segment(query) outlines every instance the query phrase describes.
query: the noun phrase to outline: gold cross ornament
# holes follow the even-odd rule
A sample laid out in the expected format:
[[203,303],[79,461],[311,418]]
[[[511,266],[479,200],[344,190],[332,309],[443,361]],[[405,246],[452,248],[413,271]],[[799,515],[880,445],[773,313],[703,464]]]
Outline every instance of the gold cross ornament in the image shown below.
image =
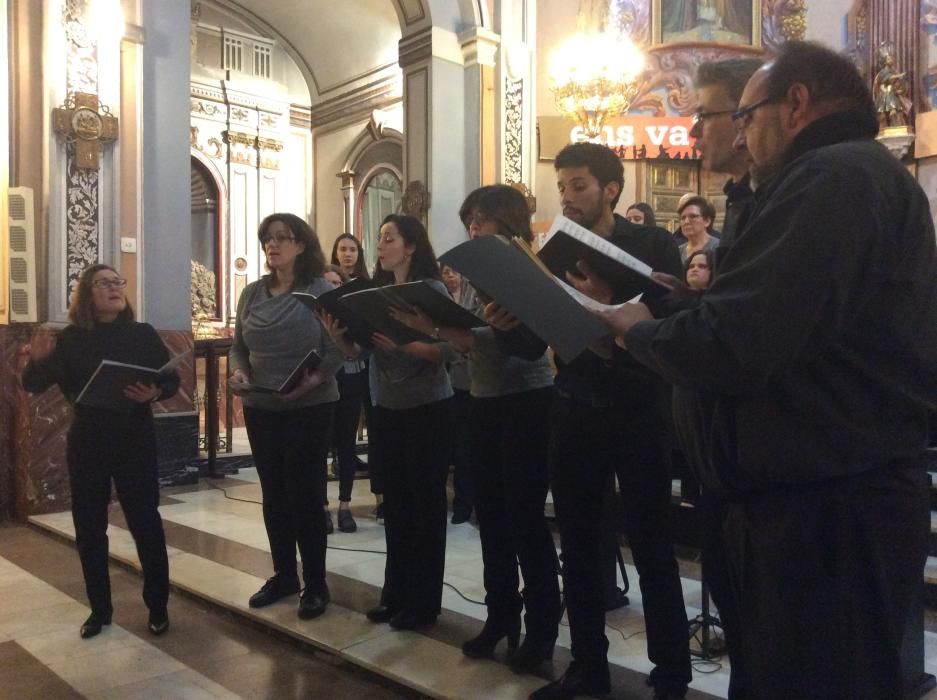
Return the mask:
[[110,110],[106,106],[100,105],[96,95],[77,91],[68,96],[64,105],[53,110],[53,129],[75,144],[75,162],[77,167],[83,169],[97,170],[99,166],[99,144],[115,141],[118,136],[118,119],[110,114]]

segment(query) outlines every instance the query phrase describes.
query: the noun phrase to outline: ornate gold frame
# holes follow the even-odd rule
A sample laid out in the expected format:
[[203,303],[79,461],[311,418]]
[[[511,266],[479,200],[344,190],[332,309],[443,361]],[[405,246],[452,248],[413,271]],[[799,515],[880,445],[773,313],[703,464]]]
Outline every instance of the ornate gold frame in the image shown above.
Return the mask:
[[[736,44],[713,42],[686,42],[667,44],[671,46],[676,46],[681,44],[715,46],[730,48],[751,46],[757,48],[762,47],[762,0],[750,0],[752,7],[752,17],[751,44]],[[662,34],[661,9],[662,0],[652,0],[651,17],[651,42],[653,46],[664,45]]]

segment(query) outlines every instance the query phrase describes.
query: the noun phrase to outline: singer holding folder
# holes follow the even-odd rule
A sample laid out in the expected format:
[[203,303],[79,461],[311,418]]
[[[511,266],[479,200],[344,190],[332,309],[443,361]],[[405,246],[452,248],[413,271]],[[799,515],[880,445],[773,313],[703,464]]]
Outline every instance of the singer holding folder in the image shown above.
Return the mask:
[[[322,513],[327,453],[332,434],[334,408],[339,396],[334,374],[342,363],[342,356],[316,317],[289,293],[297,290],[319,295],[333,288],[322,276],[326,265],[318,238],[310,226],[294,214],[274,213],[262,220],[257,235],[264,249],[269,274],[246,286],[238,301],[234,342],[229,353],[231,390],[242,398],[246,428],[262,490],[263,512],[275,573],[248,602],[251,608],[265,607],[300,591],[296,554],[298,548],[302,565],[303,586],[297,614],[304,620],[322,615],[330,599],[326,578],[326,523]],[[323,359],[316,369],[307,372],[297,386],[286,393],[258,393],[249,391],[249,383],[278,386],[312,349]]]
[[162,521],[157,509],[159,500],[156,443],[150,403],[176,394],[180,380],[175,372],[161,374],[156,384],[134,384],[124,388],[124,395],[138,405],[129,413],[75,403],[76,398],[104,359],[157,368],[165,364],[170,354],[151,325],[134,322],[134,314],[124,292],[126,281],[111,267],[99,263],[83,270],[69,307],[69,325],[63,330],[51,352],[34,344],[27,349],[31,358],[22,377],[24,389],[37,394],[56,384],[75,409],[67,440],[67,457],[76,540],[88,598],[92,612],[79,631],[82,638],[91,638],[112,622],[112,606],[108,568],[107,513],[113,479],[127,524],[136,545],[144,577],[143,598],[149,610],[148,629],[155,636],[164,633],[170,624],[167,609],[169,591],[168,562]]

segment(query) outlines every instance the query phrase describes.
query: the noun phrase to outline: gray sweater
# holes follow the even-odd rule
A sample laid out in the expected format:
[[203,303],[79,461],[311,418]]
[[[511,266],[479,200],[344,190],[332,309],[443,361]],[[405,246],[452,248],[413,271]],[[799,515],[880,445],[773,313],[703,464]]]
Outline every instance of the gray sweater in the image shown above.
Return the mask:
[[[241,397],[244,405],[255,408],[278,411],[310,406],[338,400],[338,389],[334,374],[342,364],[343,357],[316,316],[288,293],[270,296],[265,282],[266,277],[248,285],[243,291],[238,302],[234,341],[228,356],[231,372],[240,369],[248,374],[252,383],[273,386],[282,383],[310,349],[315,349],[323,359],[318,369],[327,377],[326,381],[297,400],[288,402],[275,395],[251,394]],[[294,290],[318,295],[331,290],[333,285],[320,278],[307,285]]]
[[[446,343],[439,343],[443,358],[439,364],[426,361],[408,354],[400,350],[389,352],[375,348],[371,356],[369,380],[373,405],[394,410],[404,410],[452,397],[453,391],[445,364],[455,358],[457,353]],[[437,280],[427,280],[438,292],[450,296],[443,283]]]
[[[499,347],[492,327],[487,326],[473,329],[474,342],[468,356],[468,367],[470,378],[470,393],[475,398],[492,398],[550,386],[554,383],[548,359],[545,353],[535,360],[529,360],[507,354]],[[482,306],[473,287],[468,292],[464,291],[461,298],[462,305],[482,317]]]

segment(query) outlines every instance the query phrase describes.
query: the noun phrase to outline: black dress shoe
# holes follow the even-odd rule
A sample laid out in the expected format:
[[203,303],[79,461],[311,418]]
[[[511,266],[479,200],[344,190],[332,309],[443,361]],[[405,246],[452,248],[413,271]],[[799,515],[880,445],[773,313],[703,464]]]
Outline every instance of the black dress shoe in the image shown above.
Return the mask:
[[151,610],[149,614],[148,625],[148,629],[150,633],[156,636],[164,634],[169,628],[169,619],[168,612],[165,608],[161,610]]
[[471,516],[472,510],[471,508],[454,508],[450,523],[455,525],[464,523],[469,521]]
[[401,611],[390,619],[389,623],[392,628],[399,630],[416,630],[425,628],[434,625],[437,619],[437,614],[433,613],[418,613],[406,611]]
[[337,518],[339,530],[344,533],[352,533],[357,530],[357,526],[351,511],[350,509],[341,509],[340,507]]
[[387,623],[399,613],[398,609],[389,607],[385,605],[381,604],[367,611],[366,616],[369,621],[376,623]]
[[552,660],[555,647],[555,638],[547,642],[543,640],[535,638],[528,634],[520,646],[511,657],[509,663],[511,669],[516,673],[523,674],[536,672],[544,662]]
[[501,639],[507,637],[508,647],[511,651],[517,648],[519,640],[521,622],[519,614],[509,619],[501,619],[494,616],[488,617],[480,634],[462,644],[462,650],[464,655],[470,658],[493,658],[494,651]]
[[324,613],[330,600],[330,594],[328,588],[324,584],[314,589],[307,586],[301,594],[297,614],[299,618],[308,620],[318,617]]
[[583,666],[573,661],[561,678],[535,691],[529,696],[529,700],[571,700],[579,695],[601,696],[610,693],[610,678],[607,664],[602,667],[586,671]]
[[81,638],[86,639],[96,636],[101,632],[103,626],[107,626],[111,624],[112,616],[112,612],[102,613],[91,612],[91,614],[83,624],[80,629],[80,634]]
[[261,608],[272,604],[285,597],[299,593],[299,586],[298,579],[294,577],[287,578],[279,574],[276,574],[265,582],[261,589],[249,599],[249,606],[252,608]]

